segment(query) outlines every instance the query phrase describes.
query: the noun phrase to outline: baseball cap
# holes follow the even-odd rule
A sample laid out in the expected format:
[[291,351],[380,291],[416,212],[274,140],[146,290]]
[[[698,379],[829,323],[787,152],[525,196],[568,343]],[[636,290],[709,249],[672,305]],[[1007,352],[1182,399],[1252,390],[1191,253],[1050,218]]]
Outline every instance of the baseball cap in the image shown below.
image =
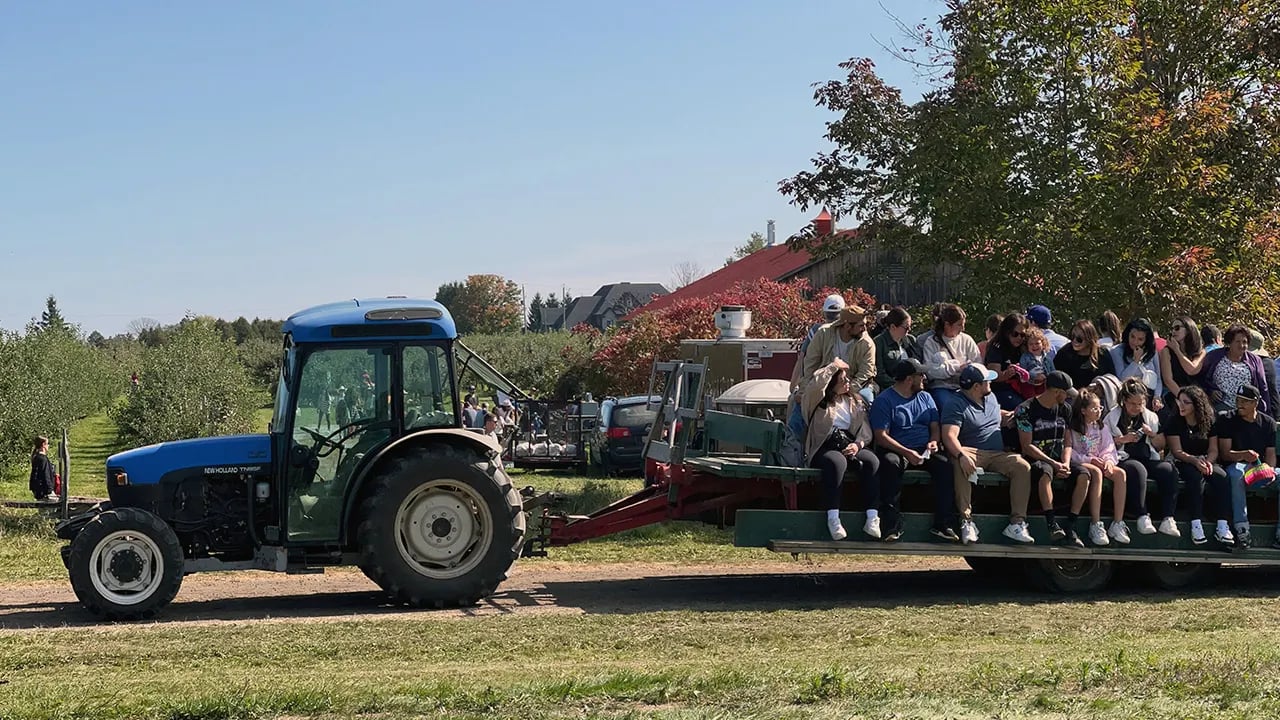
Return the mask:
[[824,300],[823,307],[823,312],[836,312],[842,310],[846,305],[844,298],[838,294],[831,294]]
[[1067,373],[1060,371],[1054,371],[1046,375],[1045,384],[1047,389],[1070,390],[1074,387],[1072,379]]
[[912,376],[925,373],[925,366],[915,358],[907,357],[902,359],[893,367],[892,376],[895,381],[900,381]]
[[1262,398],[1258,388],[1250,384],[1247,383],[1240,386],[1235,397],[1257,402]]
[[958,382],[962,389],[967,389],[980,382],[989,382],[997,378],[997,373],[978,363],[971,363],[963,368],[960,374]]
[[1266,357],[1266,352],[1264,346],[1264,337],[1257,329],[1248,329],[1249,339],[1249,350]]
[[1045,305],[1033,305],[1027,309],[1026,314],[1027,319],[1034,324],[1042,328],[1048,327],[1051,324],[1052,318],[1050,310]]

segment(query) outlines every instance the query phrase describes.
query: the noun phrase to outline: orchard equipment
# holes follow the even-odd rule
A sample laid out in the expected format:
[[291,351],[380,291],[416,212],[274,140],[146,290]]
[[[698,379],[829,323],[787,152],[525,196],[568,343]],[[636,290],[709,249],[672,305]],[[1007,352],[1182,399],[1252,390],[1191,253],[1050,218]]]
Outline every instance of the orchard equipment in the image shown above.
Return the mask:
[[247,569],[317,573],[330,566],[357,565],[398,603],[436,607],[471,604],[493,592],[525,545],[525,518],[521,498],[500,463],[500,447],[493,438],[463,427],[455,364],[462,363],[500,387],[511,386],[458,342],[454,323],[446,308],[432,301],[390,298],[339,302],[306,309],[286,319],[278,387],[269,433],[166,442],[115,454],[107,459],[106,478],[109,501],[57,525],[57,536],[71,542],[61,550],[76,595],[87,609],[110,620],[149,618],[175,597],[184,575],[196,572]]

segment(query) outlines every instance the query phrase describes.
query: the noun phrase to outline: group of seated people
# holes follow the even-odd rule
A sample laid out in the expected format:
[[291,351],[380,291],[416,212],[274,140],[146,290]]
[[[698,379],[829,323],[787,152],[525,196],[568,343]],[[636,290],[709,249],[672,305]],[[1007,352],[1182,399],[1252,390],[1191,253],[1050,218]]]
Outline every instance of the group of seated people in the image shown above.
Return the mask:
[[[1052,331],[1049,311],[1041,305],[996,319],[981,346],[965,332],[965,313],[956,304],[939,304],[932,328],[913,338],[911,316],[900,306],[876,316],[833,295],[824,306],[828,322],[817,324],[806,339],[793,378],[794,400],[787,424],[803,439],[807,465],[817,469],[832,540],[849,537],[839,518],[845,476],[856,480],[866,518],[862,531],[867,537],[892,542],[902,535],[899,501],[905,469],[929,472],[935,505],[931,533],[943,541],[974,543],[980,538],[972,517],[973,488],[986,470],[1001,474],[1009,480],[1010,516],[1002,535],[1016,543],[1035,543],[1026,520],[1034,489],[1053,544],[1085,546],[1077,530],[1079,515],[1088,512],[1087,539],[1094,546],[1131,543],[1126,516],[1135,518],[1137,533],[1182,537],[1175,516],[1180,508],[1189,519],[1192,542],[1247,547],[1251,542],[1246,490],[1273,480],[1276,460],[1275,367],[1247,328],[1231,325],[1220,347],[1207,346],[1192,318],[1174,320],[1168,340],[1160,340],[1149,320],[1133,319],[1121,333],[1114,315],[1101,319],[1106,336],[1089,320],[1075,321],[1067,338]],[[1112,484],[1110,523],[1102,519],[1104,479]],[[1070,493],[1065,515],[1055,511],[1054,489]],[[1156,522],[1147,506],[1147,479],[1156,484]],[[1206,485],[1209,489],[1211,531],[1204,529]]]

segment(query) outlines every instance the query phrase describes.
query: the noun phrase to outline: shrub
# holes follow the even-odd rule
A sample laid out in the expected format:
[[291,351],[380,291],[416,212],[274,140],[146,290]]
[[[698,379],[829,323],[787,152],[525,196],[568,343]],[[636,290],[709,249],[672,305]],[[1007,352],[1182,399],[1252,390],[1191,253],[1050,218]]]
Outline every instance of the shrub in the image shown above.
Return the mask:
[[121,439],[131,444],[146,444],[186,438],[252,432],[254,411],[266,401],[265,393],[255,387],[245,366],[240,362],[235,344],[223,339],[209,318],[189,318],[178,326],[165,344],[149,351],[144,360],[140,387],[129,394],[127,401],[113,411],[113,418],[119,426]]

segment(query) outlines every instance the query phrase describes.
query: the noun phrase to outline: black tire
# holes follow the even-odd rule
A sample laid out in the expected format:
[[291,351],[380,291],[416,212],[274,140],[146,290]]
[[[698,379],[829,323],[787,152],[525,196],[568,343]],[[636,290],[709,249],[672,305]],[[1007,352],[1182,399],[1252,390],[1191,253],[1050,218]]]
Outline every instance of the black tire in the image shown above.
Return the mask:
[[1027,578],[1039,589],[1060,594],[1079,594],[1097,592],[1108,586],[1114,574],[1114,563],[1110,561],[1085,558],[1075,559],[1064,558],[1060,559],[1037,559],[1026,563]]
[[78,599],[91,613],[109,620],[137,620],[150,618],[171,602],[179,590],[184,574],[183,549],[173,529],[154,514],[137,508],[117,508],[102,513],[86,524],[71,543],[69,557],[69,574],[72,587]]
[[1021,576],[1023,572],[1022,566],[1024,559],[988,556],[964,556],[964,560],[974,572],[986,579],[1004,581]]
[[398,602],[416,607],[468,606],[493,593],[523,549],[526,524],[521,499],[503,468],[474,451],[441,444],[425,447],[397,460],[372,481],[359,509],[356,538],[363,572]]
[[1174,590],[1203,585],[1210,582],[1220,568],[1220,564],[1212,563],[1143,562],[1138,564],[1141,576],[1145,582],[1165,590]]

